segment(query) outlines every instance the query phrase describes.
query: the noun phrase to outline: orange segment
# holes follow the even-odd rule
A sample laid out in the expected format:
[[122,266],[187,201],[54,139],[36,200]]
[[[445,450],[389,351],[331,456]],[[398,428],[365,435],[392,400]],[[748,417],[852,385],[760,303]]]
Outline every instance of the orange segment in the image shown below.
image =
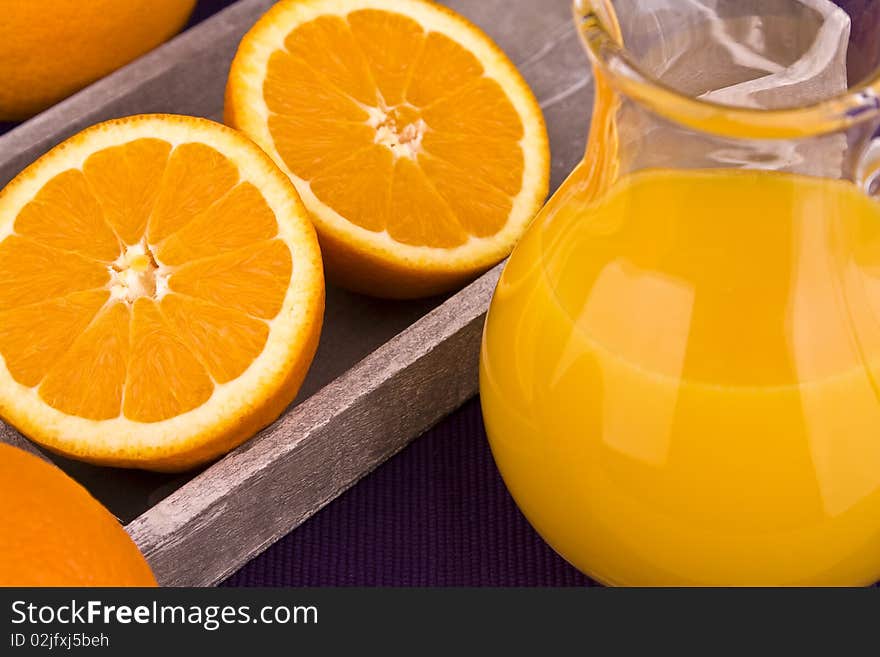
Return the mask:
[[495,234],[503,228],[512,209],[512,202],[510,196],[483,180],[472,176],[468,171],[457,168],[441,160],[427,156],[420,156],[419,161],[420,166],[437,191],[452,211],[466,233],[478,237],[487,237]]
[[[285,47],[291,54],[302,62],[308,62],[308,66],[336,87],[360,102],[372,105],[377,102],[377,90],[366,62],[345,20],[340,17],[325,16],[304,24],[290,34],[285,41]],[[336,44],[336,48],[330,50],[325,47],[328,42]]]
[[109,293],[103,289],[72,294],[68,296],[0,312],[0,352],[5,356],[6,366],[14,379],[22,385],[32,387],[41,382],[51,368],[68,350],[77,336],[82,333],[109,298]]
[[467,172],[474,178],[486,182],[513,197],[521,186],[525,167],[525,158],[522,150],[517,143],[489,136],[460,135],[429,131],[425,136],[423,143],[424,152],[448,162],[462,171]]
[[286,116],[272,116],[269,120],[269,129],[275,137],[278,151],[288,167],[298,175],[310,179],[316,176],[329,167],[346,159],[352,154],[371,146],[374,141],[374,131],[365,124],[325,121],[314,119],[291,118]]
[[[414,20],[398,13],[371,9],[363,9],[349,13],[347,19],[356,40],[368,64],[386,105],[397,105],[404,101],[413,61],[423,48],[425,40],[425,32],[420,24]],[[335,49],[333,42],[324,41],[323,46],[326,50],[329,44],[331,51]]]
[[175,265],[223,253],[257,242],[273,238],[278,232],[277,222],[274,214],[257,188],[252,183],[242,183],[219,201],[156,247],[155,255],[164,265]]
[[194,298],[171,294],[162,300],[160,308],[168,323],[190,351],[208,370],[213,379],[219,383],[226,383],[240,376],[251,364],[264,348],[269,335],[269,328],[265,322],[255,319],[241,312],[198,300]]
[[441,132],[482,136],[489,135],[512,142],[519,141],[524,135],[523,125],[513,105],[497,81],[484,78],[480,79],[451,95],[424,109],[423,118],[432,129]]
[[67,352],[49,371],[39,388],[40,397],[52,407],[64,413],[94,420],[104,420],[117,417],[120,413],[129,355],[129,329],[130,315],[128,306],[122,303],[115,303],[96,317],[86,330],[81,333]]
[[149,217],[153,210],[171,149],[171,144],[157,139],[139,139],[132,142],[98,151],[88,158],[83,167],[84,174],[103,210],[104,218],[122,240],[129,245],[138,243],[144,235]]
[[0,192],[0,418],[55,452],[98,464],[173,471],[184,470],[217,458],[278,417],[296,397],[319,342],[324,300],[322,261],[314,230],[292,183],[256,145],[235,131],[203,119],[160,115],[132,117],[95,126],[47,153]]
[[389,219],[391,185],[387,182],[393,178],[394,159],[389,149],[374,145],[355,153],[317,175],[312,182],[312,190],[318,198],[353,223],[367,230],[380,231],[387,227]]
[[170,288],[174,291],[201,299],[223,307],[232,308],[253,316],[265,319],[273,319],[280,310],[292,271],[292,262],[289,249],[280,240],[271,240],[243,248],[233,252],[215,257],[191,262],[177,269],[169,280]]
[[106,266],[70,252],[59,251],[14,235],[0,242],[0,311],[37,302],[41,300],[62,297],[75,292],[102,287],[108,283],[109,277]]
[[406,94],[407,101],[417,106],[426,106],[459,90],[467,84],[476,80],[483,75],[484,69],[477,58],[470,52],[450,38],[438,33],[432,33],[427,36],[422,53],[415,66]]
[[68,170],[58,175],[48,182],[20,212],[13,227],[17,233],[49,247],[76,252],[83,256],[100,260],[111,261],[119,252],[118,240],[104,219],[103,212],[91,192],[83,173],[78,170]]
[[152,243],[158,243],[186,224],[217,201],[237,183],[239,176],[236,166],[213,148],[204,144],[188,143],[175,148],[169,159],[159,194],[149,220],[147,239]]
[[349,90],[340,91],[326,80],[321,78],[306,62],[282,51],[276,51],[272,56],[267,68],[267,76],[264,88],[265,101],[270,111],[285,116],[323,118],[330,116],[339,121],[365,121],[369,116],[348,94]]
[[449,248],[463,244],[468,237],[449,207],[438,193],[421,169],[409,159],[398,159],[394,170],[389,217],[388,233],[395,240],[404,244],[421,245],[438,248]]
[[226,119],[257,142],[286,172],[302,194],[320,236],[327,270],[342,286],[370,295],[409,298],[444,292],[462,284],[506,257],[546,196],[549,182],[549,145],[539,105],[513,65],[479,29],[440,4],[422,0],[280,0],[244,38],[232,67],[227,88]]
[[131,357],[125,389],[125,400],[123,411],[127,418],[141,422],[157,422],[180,415],[201,405],[209,399],[214,389],[214,385],[204,368],[185,343],[164,321],[155,301],[141,297],[133,304],[131,327]]

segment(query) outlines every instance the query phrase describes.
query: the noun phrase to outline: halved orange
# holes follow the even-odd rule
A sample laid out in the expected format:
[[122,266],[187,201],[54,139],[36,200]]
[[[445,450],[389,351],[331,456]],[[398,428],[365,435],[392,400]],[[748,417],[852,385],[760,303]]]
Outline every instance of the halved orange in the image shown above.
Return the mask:
[[438,293],[454,288],[506,257],[548,194],[549,146],[540,106],[513,64],[482,31],[452,11],[427,0],[281,0],[245,36],[233,63],[227,87],[226,121],[252,137],[294,181],[317,226],[328,274],[348,288],[378,296],[404,298]]
[[263,152],[239,133],[205,119],[154,115],[112,121],[90,128],[60,145],[22,172],[0,196],[0,417],[51,450],[94,463],[172,471],[189,468],[223,454],[275,419],[296,395],[315,352],[322,323],[324,291],[320,252],[314,232],[294,187]]

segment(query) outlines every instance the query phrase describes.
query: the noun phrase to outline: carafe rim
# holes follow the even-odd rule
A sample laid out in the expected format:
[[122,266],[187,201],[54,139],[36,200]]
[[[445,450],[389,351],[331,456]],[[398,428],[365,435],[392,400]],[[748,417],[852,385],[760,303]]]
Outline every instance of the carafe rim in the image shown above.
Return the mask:
[[580,37],[596,71],[619,93],[645,106],[667,119],[701,132],[742,139],[786,139],[811,137],[846,130],[858,124],[880,119],[880,67],[868,79],[844,91],[817,102],[796,106],[770,109],[734,106],[688,95],[662,82],[645,70],[627,50],[623,43],[611,0],[573,0],[573,12]]

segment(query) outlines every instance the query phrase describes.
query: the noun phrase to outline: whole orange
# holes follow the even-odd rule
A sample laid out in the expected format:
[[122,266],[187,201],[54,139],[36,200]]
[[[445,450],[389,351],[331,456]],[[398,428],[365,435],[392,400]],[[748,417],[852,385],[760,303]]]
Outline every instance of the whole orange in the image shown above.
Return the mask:
[[0,443],[0,586],[155,586],[156,582],[148,565],[136,546],[113,516],[81,486],[57,468],[24,451]]
[[196,0],[0,0],[0,121],[20,120],[33,115],[154,48],[179,31],[191,13]]

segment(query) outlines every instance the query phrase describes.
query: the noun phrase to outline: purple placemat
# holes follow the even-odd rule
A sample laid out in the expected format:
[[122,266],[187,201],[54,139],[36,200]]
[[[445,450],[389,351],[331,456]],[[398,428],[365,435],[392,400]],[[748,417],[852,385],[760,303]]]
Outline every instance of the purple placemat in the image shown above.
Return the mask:
[[590,582],[553,552],[530,527],[507,492],[488,448],[478,401],[473,400],[301,526],[227,580],[228,586],[583,586]]

